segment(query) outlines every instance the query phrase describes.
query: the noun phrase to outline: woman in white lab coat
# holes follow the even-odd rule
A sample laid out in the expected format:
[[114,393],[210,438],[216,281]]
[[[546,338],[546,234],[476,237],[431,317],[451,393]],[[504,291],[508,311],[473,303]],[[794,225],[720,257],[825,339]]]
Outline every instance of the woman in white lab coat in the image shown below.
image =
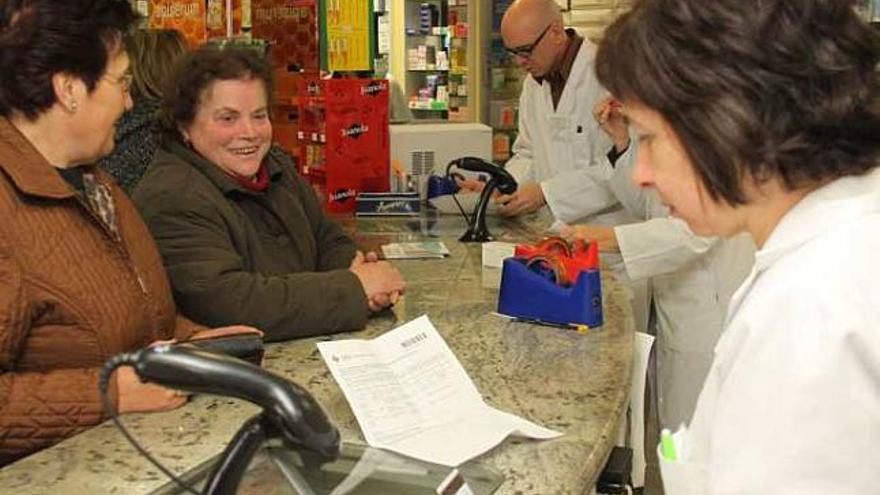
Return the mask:
[[601,82],[624,103],[624,112],[639,133],[639,153],[633,177],[638,185],[655,189],[663,202],[697,234],[730,237],[746,231],[758,246],[754,268],[731,300],[724,332],[716,347],[714,360],[688,429],[677,433],[660,462],[667,494],[880,494],[880,456],[872,454],[880,440],[880,267],[880,107],[876,67],[880,58],[879,34],[860,21],[847,0],[643,0],[610,27],[597,56],[597,73]]

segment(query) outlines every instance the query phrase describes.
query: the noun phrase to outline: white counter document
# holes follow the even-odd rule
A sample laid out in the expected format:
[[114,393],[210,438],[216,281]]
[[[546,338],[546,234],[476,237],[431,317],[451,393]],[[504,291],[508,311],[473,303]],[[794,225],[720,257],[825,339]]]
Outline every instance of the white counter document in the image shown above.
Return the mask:
[[513,434],[539,439],[549,439],[562,435],[516,416],[493,408],[486,404],[459,362],[425,315],[372,340],[347,340],[317,343],[319,350],[349,403],[369,445],[390,450],[425,461],[450,466],[457,466],[487,451],[502,442],[508,435]]

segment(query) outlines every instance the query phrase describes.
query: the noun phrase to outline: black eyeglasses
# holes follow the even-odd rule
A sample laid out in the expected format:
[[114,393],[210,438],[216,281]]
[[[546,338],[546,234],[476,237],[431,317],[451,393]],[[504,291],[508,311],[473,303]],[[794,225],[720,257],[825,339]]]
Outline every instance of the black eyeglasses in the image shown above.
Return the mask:
[[533,43],[515,48],[509,48],[505,47],[506,52],[513,57],[531,58],[530,57],[532,53],[552,26],[554,24],[550,22]]

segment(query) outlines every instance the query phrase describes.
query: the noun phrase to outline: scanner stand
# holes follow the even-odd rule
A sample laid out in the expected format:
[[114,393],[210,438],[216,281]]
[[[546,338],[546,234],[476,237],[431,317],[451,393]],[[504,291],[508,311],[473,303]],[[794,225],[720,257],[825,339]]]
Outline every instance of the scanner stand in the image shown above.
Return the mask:
[[237,491],[239,484],[255,453],[269,437],[280,437],[281,434],[272,423],[265,418],[264,414],[259,414],[246,421],[235,435],[213,467],[203,490],[203,495],[234,495]]
[[494,237],[490,234],[486,225],[486,211],[493,192],[498,188],[498,180],[494,177],[488,181],[483,189],[478,202],[471,216],[468,229],[459,240],[461,242],[473,242],[480,243],[493,241]]
[[[248,419],[241,427],[216,461],[209,475],[202,491],[203,495],[235,495],[243,478],[249,467],[257,451],[270,439],[283,438],[282,434],[274,424],[262,413]],[[299,487],[299,493],[312,493],[307,485]],[[299,476],[300,480],[304,482],[303,477]],[[291,466],[289,469],[296,469]]]

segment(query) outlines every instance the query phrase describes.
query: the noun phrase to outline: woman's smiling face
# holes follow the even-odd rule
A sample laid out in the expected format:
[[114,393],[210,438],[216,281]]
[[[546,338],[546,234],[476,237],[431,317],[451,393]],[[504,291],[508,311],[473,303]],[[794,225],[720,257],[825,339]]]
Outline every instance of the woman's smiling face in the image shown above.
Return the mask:
[[258,79],[246,79],[220,80],[208,86],[201,94],[198,108],[192,123],[182,131],[184,137],[197,152],[229,174],[250,177],[255,175],[271,145],[272,135],[272,127],[269,116],[268,97],[264,83]]

